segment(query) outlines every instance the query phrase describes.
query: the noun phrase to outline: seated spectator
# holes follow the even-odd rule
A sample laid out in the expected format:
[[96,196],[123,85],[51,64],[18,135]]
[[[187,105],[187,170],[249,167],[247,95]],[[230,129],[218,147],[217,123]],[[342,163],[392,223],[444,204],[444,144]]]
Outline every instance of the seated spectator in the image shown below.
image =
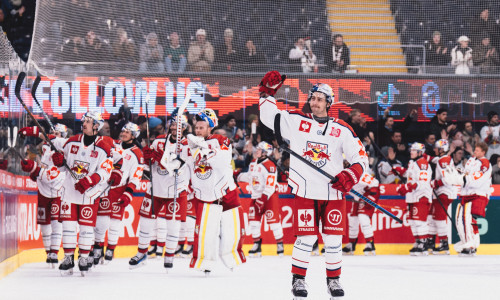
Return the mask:
[[377,169],[381,184],[386,184],[399,183],[401,180],[395,171],[393,171],[393,168],[398,167],[403,167],[402,163],[396,159],[396,153],[392,147],[384,147],[382,150],[387,160],[385,158],[380,161],[377,166]]
[[201,72],[208,72],[211,70],[212,64],[214,61],[214,50],[210,42],[206,41],[206,31],[203,29],[198,29],[196,33],[196,40],[191,43],[188,50],[188,62],[190,66],[190,71]]
[[137,61],[135,53],[136,52],[135,47],[133,40],[128,38],[127,32],[122,28],[118,28],[116,31],[116,36],[113,42],[112,41],[113,60],[117,62],[126,63],[132,63]]
[[481,44],[475,47],[472,53],[473,64],[480,67],[481,73],[495,73],[497,67],[500,61],[498,53],[494,47],[490,43],[490,37],[486,34],[482,36]]
[[439,108],[441,109],[438,109],[435,116],[431,119],[430,124],[430,132],[434,134],[436,139],[448,139],[449,135],[450,132],[456,129],[456,125],[452,124],[449,124],[447,121],[448,110],[444,108]]
[[[63,47],[63,53],[62,57],[64,62],[73,62],[86,61],[85,41],[82,37],[75,34],[69,39],[65,40]],[[76,72],[76,73],[85,71],[85,67],[82,65],[64,64],[62,68],[63,72]]]
[[480,136],[474,130],[474,128],[471,121],[467,121],[464,125],[464,130],[462,131],[464,143],[472,145],[472,149],[476,149],[475,148],[476,143],[480,141]]
[[327,49],[324,60],[327,67],[328,72],[338,72],[343,73],[347,68],[350,63],[350,51],[346,44],[343,41],[343,36],[340,34],[336,34],[333,38],[334,42],[332,46]]
[[186,49],[180,45],[180,41],[179,36],[176,32],[172,32],[169,36],[170,45],[166,48],[165,53],[165,65],[168,72],[184,72],[186,67],[187,61],[187,57],[186,59],[187,54]]
[[442,43],[441,38],[441,33],[438,31],[434,31],[432,40],[429,44],[426,40],[427,45],[426,46],[427,55],[426,60],[427,65],[434,66],[445,66],[448,64],[450,55],[449,56],[448,48]]
[[164,53],[163,48],[158,42],[158,38],[156,33],[152,32],[147,35],[146,39],[146,43],[142,44],[140,48],[140,59],[139,72],[164,72],[165,70],[163,59],[163,55]]
[[468,46],[470,39],[466,36],[461,36],[458,40],[459,45],[454,48],[451,53],[452,60],[451,63],[452,66],[456,67],[455,74],[470,74],[470,68],[473,67],[472,54],[472,49]]
[[409,160],[409,153],[408,148],[403,142],[402,135],[401,131],[397,130],[394,130],[391,137],[391,144],[388,146],[394,149],[396,154],[396,159],[403,163],[401,164],[407,165],[407,164]]
[[229,139],[233,142],[237,142],[241,139],[243,138],[243,131],[236,126],[236,118],[232,115],[228,115],[225,120],[225,123],[222,128],[226,131],[226,134]]
[[231,71],[233,65],[238,63],[239,59],[240,52],[237,48],[235,44],[233,39],[234,35],[233,30],[227,27],[224,32],[224,44],[220,45],[216,47],[215,58],[217,70],[224,71]]
[[490,158],[492,154],[497,153],[495,154],[500,154],[500,127],[498,113],[494,111],[490,111],[487,115],[487,124],[481,129],[480,134],[481,140],[487,144],[488,144],[488,151],[486,157]]
[[425,148],[425,153],[430,156],[436,156],[436,154],[434,150],[434,146],[436,141],[436,137],[434,133],[427,133],[425,139],[425,144],[424,142]]
[[492,184],[500,184],[500,155],[496,154],[493,154],[490,159],[490,161],[492,168]]
[[498,49],[499,43],[498,39],[499,33],[499,27],[494,18],[489,17],[489,8],[485,8],[481,10],[479,17],[471,25],[472,36],[473,40],[474,46],[479,45],[484,34],[488,34],[492,40],[492,44]]
[[311,39],[298,38],[295,44],[295,47],[290,50],[289,54],[289,58],[292,64],[300,63],[301,68],[303,73],[317,72],[316,56],[313,52],[311,46]]
[[242,71],[244,71],[259,70],[259,66],[266,63],[265,58],[262,52],[257,50],[255,45],[252,39],[247,39],[246,43],[245,44],[245,48],[240,57],[240,63],[248,66],[242,66]]
[[89,30],[86,35],[84,43],[83,48],[86,54],[87,61],[98,62],[107,61],[109,56],[108,49],[105,44],[102,43],[101,39],[97,36],[93,30]]

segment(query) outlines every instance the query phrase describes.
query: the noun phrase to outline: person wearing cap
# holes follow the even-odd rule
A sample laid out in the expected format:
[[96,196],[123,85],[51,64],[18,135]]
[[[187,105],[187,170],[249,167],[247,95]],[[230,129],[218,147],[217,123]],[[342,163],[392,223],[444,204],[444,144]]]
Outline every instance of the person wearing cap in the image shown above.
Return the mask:
[[200,72],[209,72],[214,61],[214,51],[213,47],[210,42],[206,40],[206,31],[203,29],[198,29],[196,32],[196,40],[191,43],[188,50],[188,62],[191,71]]
[[456,129],[456,125],[452,124],[449,124],[447,121],[448,110],[444,108],[439,108],[437,111],[435,116],[431,119],[430,124],[430,129],[429,131],[434,134],[436,139],[446,138],[450,132]]
[[451,53],[452,60],[451,65],[456,67],[455,74],[466,74],[464,75],[470,74],[470,69],[473,65],[472,56],[472,50],[469,46],[469,38],[466,36],[460,36],[458,40],[459,45],[454,48]]
[[488,148],[486,157],[489,159],[493,154],[500,154],[500,130],[499,117],[498,113],[494,111],[490,111],[487,115],[487,124],[481,128],[480,134],[481,140],[487,144]]
[[215,54],[216,66],[217,70],[224,71],[231,71],[232,66],[238,63],[241,52],[235,44],[233,39],[234,35],[233,30],[227,27],[224,32],[224,43],[217,46]]
[[427,65],[436,66],[446,66],[449,61],[449,55],[448,48],[442,43],[441,38],[441,33],[438,31],[434,31],[431,42],[426,41],[426,45],[427,57],[426,61]]
[[479,66],[482,73],[494,73],[495,67],[499,65],[500,59],[498,53],[495,48],[491,45],[490,41],[490,37],[487,32],[482,34],[481,40],[481,44],[475,47],[472,56],[473,62],[475,66]]
[[164,72],[165,70],[163,59],[163,48],[158,42],[158,37],[156,33],[152,32],[147,35],[146,43],[142,44],[140,48],[140,59],[139,72]]

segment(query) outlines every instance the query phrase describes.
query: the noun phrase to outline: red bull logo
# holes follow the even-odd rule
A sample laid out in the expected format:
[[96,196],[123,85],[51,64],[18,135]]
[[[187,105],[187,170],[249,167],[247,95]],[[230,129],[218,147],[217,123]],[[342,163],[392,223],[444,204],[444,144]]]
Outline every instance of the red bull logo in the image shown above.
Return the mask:
[[195,175],[199,178],[203,180],[204,180],[210,177],[213,171],[213,168],[209,165],[205,163],[195,166],[197,167],[194,170]]
[[306,148],[303,152],[303,157],[316,166],[320,168],[324,166],[327,162],[328,161],[330,161],[331,154],[328,154],[328,145],[320,143],[308,142],[307,143]]
[[71,169],[76,176],[78,180],[84,177],[89,173],[88,169],[91,163],[79,161],[75,160],[73,165]]

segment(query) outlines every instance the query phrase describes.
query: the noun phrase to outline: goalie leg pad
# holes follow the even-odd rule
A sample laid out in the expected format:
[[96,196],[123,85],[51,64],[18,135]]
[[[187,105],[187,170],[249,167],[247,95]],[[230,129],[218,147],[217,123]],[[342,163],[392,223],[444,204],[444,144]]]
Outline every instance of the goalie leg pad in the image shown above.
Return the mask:
[[217,244],[220,234],[220,228],[222,212],[222,205],[221,205],[199,201],[197,205],[197,215],[195,231],[193,250],[193,256],[190,263],[190,268],[200,269],[206,271],[211,271],[217,259]]
[[246,259],[242,255],[239,250],[239,246],[242,235],[241,227],[244,226],[241,222],[239,211],[239,207],[236,207],[223,212],[221,216],[220,229],[220,256],[223,262],[227,267],[231,269],[238,265],[244,263]]

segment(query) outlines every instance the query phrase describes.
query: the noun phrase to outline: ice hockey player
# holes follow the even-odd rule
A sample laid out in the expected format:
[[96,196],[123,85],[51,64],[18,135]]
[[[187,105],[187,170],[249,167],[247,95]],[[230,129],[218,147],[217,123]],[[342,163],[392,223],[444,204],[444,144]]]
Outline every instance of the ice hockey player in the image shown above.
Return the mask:
[[[62,233],[62,225],[59,221],[62,187],[64,180],[64,173],[60,172],[56,166],[52,163],[52,151],[49,144],[45,142],[42,148],[42,155],[40,161],[40,165],[32,160],[23,160],[21,163],[22,170],[29,173],[30,178],[37,183],[38,191],[37,220],[37,224],[40,224],[43,244],[47,254],[46,263],[50,264],[54,269],[58,262],[58,253],[61,245]],[[55,124],[54,128],[49,137],[56,148],[61,149],[67,139],[68,131],[66,126],[62,124]],[[29,136],[42,138],[43,136],[39,131],[38,126],[22,128],[18,133],[23,137]]]
[[397,170],[401,175],[407,178],[407,182],[398,186],[397,191],[400,195],[405,196],[405,200],[408,205],[410,227],[415,239],[415,243],[410,251],[410,255],[418,256],[427,254],[427,245],[426,241],[428,233],[428,228],[427,219],[429,212],[430,204],[432,200],[432,189],[431,184],[432,170],[427,160],[423,155],[425,151],[425,146],[420,143],[413,143],[410,148],[410,159],[407,170]]
[[[351,212],[349,215],[349,242],[342,250],[345,254],[352,255],[356,246],[360,227],[366,241],[366,245],[362,252],[366,255],[375,255],[375,249],[372,225],[371,223],[371,219],[375,209],[373,206],[366,204],[357,196],[353,195],[355,201],[352,205]],[[380,196],[379,181],[370,174],[365,172],[362,176],[358,184],[357,184],[352,188],[355,190],[377,204]]]
[[278,193],[276,192],[277,182],[277,169],[276,165],[270,158],[273,153],[273,146],[263,140],[257,146],[254,155],[254,160],[250,163],[248,172],[240,173],[238,177],[238,181],[248,182],[251,192],[252,202],[249,213],[249,224],[254,244],[252,248],[249,252],[249,255],[260,257],[262,252],[261,247],[262,242],[261,233],[262,218],[265,216],[267,223],[275,238],[277,245],[277,255],[282,256],[284,252],[283,241],[283,231],[281,223],[280,211]]
[[[120,141],[114,145],[115,151],[120,153],[119,170],[121,174],[116,178],[111,177],[109,182],[113,181],[108,193],[100,199],[100,203],[99,208],[96,225],[94,229],[95,237],[95,242],[93,252],[94,264],[96,265],[100,262],[108,262],[112,260],[114,256],[114,250],[118,242],[121,229],[121,222],[123,218],[126,207],[131,203],[134,190],[139,190],[144,168],[144,160],[142,152],[136,140],[140,133],[140,128],[136,124],[129,122],[122,129],[120,136]],[[104,253],[104,244],[106,231],[108,231],[108,243],[106,251]]]
[[[194,191],[197,204],[196,211],[196,221],[195,240],[190,267],[203,271],[208,275],[212,270],[218,254],[227,268],[231,269],[240,264],[244,263],[246,259],[241,249],[243,232],[242,233],[243,222],[241,205],[238,198],[236,185],[233,178],[233,172],[231,164],[232,154],[232,146],[228,138],[215,134],[211,134],[211,130],[218,125],[218,118],[212,109],[204,108],[196,116],[195,132],[196,136],[191,135],[187,136],[189,144],[191,176],[191,186]],[[220,245],[220,251],[217,253],[217,245]]]
[[[66,173],[63,188],[60,219],[62,220],[63,234],[63,247],[65,254],[64,261],[59,265],[62,275],[72,274],[74,266],[74,252],[77,245],[77,223],[79,227],[79,236],[78,240],[79,254],[78,265],[83,277],[88,270],[87,258],[93,244],[94,234],[93,229],[96,221],[98,206],[98,198],[107,187],[113,166],[111,155],[111,146],[101,137],[97,136],[98,131],[104,126],[104,120],[99,112],[90,111],[84,114],[82,121],[82,133],[69,138],[62,148],[62,152],[55,152],[52,156],[53,163],[58,167],[60,171]],[[64,167],[65,163],[70,169],[68,170]]]
[[[363,145],[350,126],[345,121],[328,117],[328,110],[335,98],[331,87],[326,84],[317,84],[310,90],[306,104],[313,113],[305,113],[298,111],[280,111],[277,107],[277,100],[273,97],[286,78],[276,71],[269,71],[260,82],[260,116],[263,124],[274,130],[276,135],[290,141],[290,148],[319,168],[333,175],[336,180],[332,181],[293,156],[290,161],[290,176],[288,182],[294,195],[294,230],[297,237],[292,254],[292,292],[296,300],[306,298],[308,293],[305,278],[313,245],[317,239],[320,219],[322,223],[322,230],[325,247],[325,254],[328,292],[332,299],[345,296],[339,280],[341,274],[342,254],[342,239],[347,215],[344,195],[355,185],[368,167],[368,158]],[[351,166],[343,170],[343,153]]]
[[462,256],[474,256],[480,243],[479,231],[478,230],[477,218],[481,217],[485,218],[486,207],[489,201],[491,186],[492,169],[489,161],[485,156],[488,150],[488,144],[481,142],[476,144],[473,157],[468,160],[465,166],[464,175],[464,179],[465,183],[461,192],[461,201],[456,210],[456,225],[459,233],[460,241],[454,245],[455,250]]
[[[144,264],[147,258],[147,251],[156,225],[158,214],[162,209],[166,209],[165,218],[166,218],[165,247],[164,267],[168,270],[173,268],[173,263],[175,251],[178,244],[181,221],[186,219],[186,207],[187,203],[186,192],[188,186],[190,173],[185,163],[188,153],[187,140],[180,141],[180,153],[178,158],[176,154],[177,136],[176,125],[179,120],[182,126],[186,126],[186,119],[181,117],[174,116],[175,121],[170,124],[170,133],[167,135],[161,135],[157,136],[150,148],[146,147],[143,150],[144,158],[147,163],[150,159],[152,163],[152,181],[149,185],[148,190],[143,200],[139,213],[140,218],[139,223],[140,228],[139,232],[138,253],[130,259],[129,265],[132,270]],[[174,176],[177,170],[179,176]]]
[[[427,248],[435,254],[449,254],[448,233],[448,224],[447,211],[449,206],[457,197],[461,184],[462,179],[456,170],[451,156],[448,155],[449,147],[449,142],[445,139],[440,139],[435,144],[436,156],[433,160],[436,166],[435,173],[435,179],[430,183],[436,194],[433,197],[430,214],[428,218],[429,231],[428,244]],[[436,247],[436,235],[438,236],[440,245]],[[459,181],[455,180],[458,176]]]

